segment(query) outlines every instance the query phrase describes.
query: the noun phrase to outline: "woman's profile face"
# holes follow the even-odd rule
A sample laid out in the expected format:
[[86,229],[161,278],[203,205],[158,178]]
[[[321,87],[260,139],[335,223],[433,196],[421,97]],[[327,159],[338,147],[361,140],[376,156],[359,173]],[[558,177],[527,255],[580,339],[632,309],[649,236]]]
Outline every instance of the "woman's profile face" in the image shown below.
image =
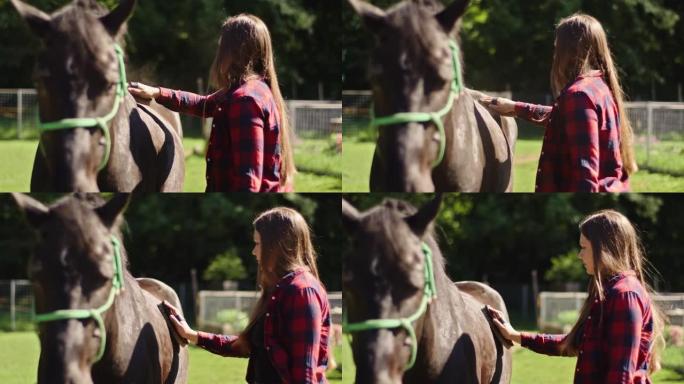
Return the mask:
[[578,255],[582,262],[585,268],[586,272],[590,275],[594,275],[594,266],[593,251],[591,243],[583,234],[580,234],[579,244],[580,246],[580,251]]
[[258,231],[254,230],[253,235],[254,246],[252,252],[252,253],[255,257],[259,266],[261,263],[261,239],[260,235]]

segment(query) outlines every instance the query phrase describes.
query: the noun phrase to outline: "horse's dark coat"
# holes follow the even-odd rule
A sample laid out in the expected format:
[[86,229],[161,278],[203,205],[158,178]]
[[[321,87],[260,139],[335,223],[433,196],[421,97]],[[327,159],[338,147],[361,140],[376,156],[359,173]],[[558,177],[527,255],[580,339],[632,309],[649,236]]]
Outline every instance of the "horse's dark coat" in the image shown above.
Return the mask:
[[[443,119],[446,137],[441,137],[433,123],[405,123],[378,127],[379,133],[371,170],[370,191],[428,192],[433,191],[510,191],[512,187],[512,161],[517,131],[515,121],[509,117],[503,117],[481,106],[472,96],[478,92],[466,89],[458,95],[451,110]],[[363,20],[375,42],[370,62],[369,72],[376,116],[386,116],[402,112],[437,112],[446,105],[454,73],[448,39],[458,40],[458,21],[468,4],[468,0],[455,0],[446,8],[434,0],[404,1],[385,11],[360,0],[348,0]],[[432,168],[433,160],[437,157],[439,141],[445,141],[445,156],[437,167]]]
[[[41,348],[37,379],[39,383],[185,383],[187,378],[188,353],[184,342],[171,330],[165,316],[158,306],[163,299],[180,308],[178,297],[171,288],[154,279],[134,279],[127,270],[127,254],[122,245],[121,254],[124,267],[124,290],[115,298],[114,303],[103,315],[106,332],[106,344],[103,358],[90,366],[100,342],[99,329],[93,319],[42,322],[38,325]],[[122,238],[118,227],[128,199],[127,195],[118,195],[105,203],[97,196],[69,196],[58,201],[48,207],[28,196],[15,194],[15,199],[31,224],[42,234],[30,263],[29,270],[36,299],[36,312],[43,313],[63,309],[84,309],[97,308],[105,302],[110,290],[113,276],[111,235]]]
[[[43,192],[150,191],[181,191],[184,178],[184,155],[182,147],[182,130],[177,125],[179,120],[168,121],[154,112],[143,112],[127,91],[126,96],[108,127],[111,137],[111,154],[106,168],[98,172],[98,167],[104,155],[104,137],[101,129],[94,127],[81,127],[42,133],[36,154],[31,180],[31,190]],[[113,109],[119,70],[114,48],[115,41],[121,42],[125,29],[125,21],[133,11],[135,0],[122,0],[118,7],[109,12],[95,0],[77,0],[49,15],[18,0],[11,1],[43,44],[36,65],[35,73],[41,121],[50,122],[66,118],[85,117],[103,117]],[[154,109],[161,110],[162,106],[154,105]]]
[[344,200],[342,209],[345,226],[354,241],[354,248],[345,260],[343,275],[343,289],[348,321],[352,323],[375,318],[402,318],[416,311],[423,292],[423,256],[420,245],[423,240],[432,249],[437,298],[429,306],[425,314],[415,322],[414,327],[418,341],[418,355],[414,367],[403,373],[410,351],[405,344],[407,333],[401,329],[366,331],[353,334],[352,350],[356,367],[356,382],[361,383],[449,383],[509,383],[511,371],[511,355],[492,331],[482,310],[485,304],[506,312],[505,305],[500,295],[488,286],[477,282],[452,282],[445,273],[444,260],[430,228],[431,223],[438,212],[441,198],[436,198],[418,210],[401,201],[389,200],[361,214]]

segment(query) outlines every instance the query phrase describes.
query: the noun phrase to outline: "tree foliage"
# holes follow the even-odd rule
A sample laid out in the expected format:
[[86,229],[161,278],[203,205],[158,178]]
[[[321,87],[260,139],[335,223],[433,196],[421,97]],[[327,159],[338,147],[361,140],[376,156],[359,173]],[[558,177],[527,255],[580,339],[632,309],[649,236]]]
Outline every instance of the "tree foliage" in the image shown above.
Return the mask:
[[[185,1],[146,0],[138,2],[128,25],[127,48],[129,78],[172,87],[198,91],[197,79],[202,77],[205,88],[209,69],[215,53],[221,24],[228,16],[243,13],[251,13],[263,19],[271,32],[280,84],[285,97],[318,98],[319,82],[322,86],[324,98],[339,99],[341,90],[339,53],[341,49],[339,16],[341,3],[334,1],[296,0],[207,0]],[[0,72],[0,87],[32,87],[31,73],[40,42],[31,33],[8,0],[0,0]],[[31,4],[50,13],[71,1],[65,0],[26,0]],[[116,0],[100,1],[111,9],[117,4]]]
[[[312,230],[314,246],[318,254],[318,266],[322,281],[331,290],[340,290],[341,260],[339,246],[341,231],[339,195],[301,195],[189,194],[151,194],[133,198],[124,215],[124,245],[128,251],[131,271],[135,276],[151,276],[171,283],[190,282],[190,270],[195,269],[199,276],[218,258],[227,253],[238,257],[246,272],[242,283],[243,289],[255,286],[257,265],[251,253],[253,246],[252,236],[253,232],[252,221],[258,213],[277,206],[287,206],[298,210],[304,217]],[[0,279],[26,278],[26,267],[36,241],[34,230],[25,221],[9,195],[0,195],[0,247],[3,251],[0,257]],[[38,200],[47,201],[52,200],[60,195],[37,195]]]
[[[684,289],[684,280],[680,279],[684,271],[684,260],[680,246],[684,233],[680,220],[684,215],[684,200],[675,195],[624,194],[620,195],[556,194],[543,195],[521,194],[504,195],[488,194],[447,194],[437,220],[435,229],[441,249],[447,260],[447,271],[452,280],[483,280],[485,276],[491,283],[529,283],[530,270],[538,270],[540,277],[553,267],[552,258],[558,255],[571,255],[581,269],[581,264],[574,251],[578,246],[579,233],[578,224],[584,216],[601,209],[613,208],[626,215],[638,229],[645,248],[647,257],[661,276],[656,275],[656,283],[659,289],[667,291],[680,291]],[[352,194],[344,196],[353,204],[363,211],[380,202],[385,196],[378,194]],[[386,196],[404,199],[418,206],[429,199],[431,195],[411,195],[391,194]],[[351,249],[347,238],[343,246],[343,257]],[[551,283],[553,276],[549,275],[542,283]]]
[[[472,0],[463,19],[460,32],[465,60],[464,79],[469,87],[494,91],[511,90],[515,93],[549,93],[549,76],[553,50],[554,28],[560,19],[580,11],[596,17],[604,26],[615,61],[619,68],[623,85],[630,99],[652,99],[651,85],[657,90],[655,98],[665,100],[677,99],[676,84],[684,84],[684,22],[684,2],[673,0],[624,0],[604,1],[578,0],[560,1],[556,0],[524,1],[490,0]],[[366,68],[368,53],[373,41],[349,5],[345,5],[342,12],[344,31],[343,69],[345,89],[367,89]],[[383,8],[398,2],[389,0],[370,0]],[[447,5],[451,0],[442,0]]]

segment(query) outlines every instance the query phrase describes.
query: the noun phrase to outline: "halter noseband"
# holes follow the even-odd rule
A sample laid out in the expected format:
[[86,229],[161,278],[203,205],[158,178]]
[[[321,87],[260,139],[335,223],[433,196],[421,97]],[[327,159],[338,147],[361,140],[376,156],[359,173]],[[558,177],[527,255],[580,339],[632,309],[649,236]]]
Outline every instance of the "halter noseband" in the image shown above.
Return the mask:
[[102,317],[102,314],[110,308],[113,303],[115,298],[123,289],[123,269],[120,251],[120,244],[118,239],[112,236],[111,241],[114,251],[113,264],[115,272],[112,281],[112,286],[108,297],[105,303],[101,306],[95,309],[63,309],[35,315],[35,323],[76,319],[83,319],[92,318],[97,322],[101,336],[101,340],[94,363],[100,360],[104,353],[106,342],[106,331]]
[[450,39],[448,43],[452,54],[452,64],[454,72],[454,76],[452,80],[450,94],[445,107],[436,112],[403,112],[381,117],[377,117],[372,116],[370,124],[373,127],[388,125],[402,124],[414,122],[433,122],[439,131],[440,137],[439,153],[432,165],[433,168],[438,166],[442,162],[445,151],[445,131],[442,119],[452,108],[455,98],[464,89],[463,85],[459,55],[459,49],[458,45],[454,40]]
[[98,168],[98,172],[105,168],[109,159],[111,148],[111,142],[109,130],[107,124],[113,119],[117,112],[125,94],[127,82],[122,48],[116,43],[114,47],[117,58],[119,70],[119,79],[117,83],[116,95],[112,111],[103,117],[87,118],[68,118],[45,123],[40,122],[38,125],[39,130],[43,132],[68,129],[72,129],[82,127],[91,127],[95,126],[101,129],[105,138],[105,152],[102,160]]
[[436,298],[436,290],[432,260],[432,252],[426,243],[422,243],[421,246],[425,259],[423,296],[420,304],[417,310],[411,315],[407,317],[394,319],[372,319],[348,324],[344,315],[342,325],[343,333],[350,334],[364,331],[373,330],[403,328],[407,331],[411,340],[411,356],[405,368],[406,371],[414,365],[417,354],[417,341],[414,329],[412,323],[422,316],[426,311],[429,303]]

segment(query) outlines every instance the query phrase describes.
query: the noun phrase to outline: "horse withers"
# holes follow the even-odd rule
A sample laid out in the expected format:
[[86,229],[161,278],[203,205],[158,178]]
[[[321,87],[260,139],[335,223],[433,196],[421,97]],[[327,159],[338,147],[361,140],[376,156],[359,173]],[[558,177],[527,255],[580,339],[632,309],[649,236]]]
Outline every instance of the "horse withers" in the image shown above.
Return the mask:
[[187,379],[188,353],[185,340],[179,338],[165,316],[161,303],[164,299],[180,309],[180,302],[173,289],[155,279],[135,279],[127,270],[127,253],[121,242],[122,237],[118,226],[129,197],[125,194],[117,195],[105,203],[98,195],[68,196],[48,206],[26,195],[14,194],[14,198],[30,224],[41,234],[29,265],[29,273],[35,296],[35,306],[41,349],[37,375],[37,383],[185,383]]
[[123,40],[125,22],[133,11],[135,0],[123,0],[110,12],[95,0],[77,0],[49,15],[19,0],[10,0],[42,44],[34,72],[38,98],[41,136],[35,158],[31,179],[31,190],[44,192],[149,191],[181,191],[184,178],[184,155],[182,145],[182,133],[177,118],[170,121],[161,113],[163,106],[139,106],[126,90],[123,54],[116,44]]
[[436,197],[418,210],[403,201],[390,200],[362,213],[343,199],[342,214],[346,230],[353,240],[353,248],[345,258],[343,274],[343,292],[345,303],[346,333],[352,333],[352,349],[356,370],[356,382],[374,384],[423,383],[509,383],[511,377],[512,357],[499,334],[491,326],[483,309],[488,305],[501,311],[508,317],[502,297],[495,290],[481,283],[469,281],[453,283],[445,273],[444,260],[431,229],[441,203],[441,197]]
[[503,192],[512,190],[514,144],[517,137],[517,126],[513,118],[501,116],[477,102],[478,94],[474,91],[466,89],[462,79],[461,62],[462,58],[458,35],[459,21],[468,4],[469,0],[455,0],[446,8],[437,0],[420,0],[404,1],[385,11],[361,0],[348,0],[372,35],[373,46],[368,70],[375,110],[370,124],[379,131],[371,169],[370,191],[416,192],[445,191],[480,191]]

